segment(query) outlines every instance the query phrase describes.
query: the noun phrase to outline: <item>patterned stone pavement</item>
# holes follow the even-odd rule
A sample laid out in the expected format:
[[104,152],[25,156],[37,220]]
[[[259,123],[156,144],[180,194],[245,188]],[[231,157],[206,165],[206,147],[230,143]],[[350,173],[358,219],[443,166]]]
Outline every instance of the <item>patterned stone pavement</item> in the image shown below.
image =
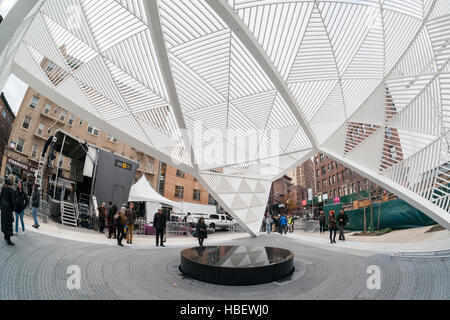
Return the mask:
[[[278,235],[264,235],[257,239],[245,238],[224,242],[226,244],[268,245],[289,249],[294,252],[296,271],[289,279],[271,284],[243,287],[231,287],[206,284],[185,277],[178,271],[179,255],[182,248],[168,248],[135,249],[65,240],[30,232],[14,237],[16,247],[7,247],[4,241],[0,241],[0,299],[86,299],[90,300],[107,299],[180,299],[184,300],[229,299],[418,299],[450,299],[450,259],[426,259],[420,260],[392,259],[387,255],[347,252],[321,249]],[[81,268],[81,290],[71,290],[67,289],[67,268],[73,264]],[[366,282],[369,276],[366,269],[373,264],[381,268],[381,290],[368,290]]]

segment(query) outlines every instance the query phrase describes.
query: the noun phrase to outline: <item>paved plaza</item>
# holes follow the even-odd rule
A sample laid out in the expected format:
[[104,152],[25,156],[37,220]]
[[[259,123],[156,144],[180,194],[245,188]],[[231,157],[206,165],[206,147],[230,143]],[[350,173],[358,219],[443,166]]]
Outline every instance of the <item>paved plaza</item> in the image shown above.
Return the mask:
[[[0,242],[0,300],[9,299],[85,299],[89,300],[108,299],[180,299],[184,300],[229,299],[351,299],[450,299],[450,258],[426,258],[414,259],[392,258],[390,254],[378,254],[368,251],[358,250],[322,245],[310,245],[293,235],[288,237],[275,234],[253,238],[243,235],[231,240],[220,240],[221,244],[230,245],[261,245],[285,248],[295,252],[295,272],[289,279],[270,284],[242,287],[232,287],[207,284],[184,277],[178,269],[180,252],[185,247],[190,247],[191,243],[183,246],[181,241],[174,245],[169,241],[167,248],[128,246],[122,248],[111,245],[68,240],[55,236],[49,236],[39,232],[27,231],[26,235],[14,236],[15,247],[6,246],[5,242]],[[69,290],[67,286],[67,268],[74,265],[79,266],[81,270],[81,290]],[[381,271],[381,290],[369,290],[367,286],[368,266],[377,265]],[[213,238],[210,242],[217,244],[218,240]]]

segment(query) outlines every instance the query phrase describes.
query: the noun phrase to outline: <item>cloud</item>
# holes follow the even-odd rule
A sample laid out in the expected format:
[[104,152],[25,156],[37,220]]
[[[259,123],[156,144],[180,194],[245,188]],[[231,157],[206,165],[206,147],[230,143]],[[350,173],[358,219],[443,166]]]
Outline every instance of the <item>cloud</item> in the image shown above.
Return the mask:
[[13,112],[17,115],[19,109],[27,89],[28,85],[15,76],[11,75],[8,80],[4,88],[3,92]]

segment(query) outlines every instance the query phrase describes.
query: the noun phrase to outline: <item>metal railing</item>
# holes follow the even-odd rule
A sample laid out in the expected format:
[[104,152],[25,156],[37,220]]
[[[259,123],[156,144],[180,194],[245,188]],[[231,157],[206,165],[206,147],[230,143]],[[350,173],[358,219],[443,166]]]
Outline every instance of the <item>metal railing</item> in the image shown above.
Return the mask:
[[166,227],[166,232],[167,236],[171,237],[172,236],[192,236],[192,234],[195,229],[196,228],[192,228],[190,223],[186,222],[167,222]]

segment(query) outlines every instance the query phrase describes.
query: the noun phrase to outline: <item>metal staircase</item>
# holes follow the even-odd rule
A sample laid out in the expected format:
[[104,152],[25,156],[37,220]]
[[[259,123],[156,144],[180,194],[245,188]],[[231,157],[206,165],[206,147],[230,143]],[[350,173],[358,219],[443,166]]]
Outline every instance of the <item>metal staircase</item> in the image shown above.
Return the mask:
[[77,211],[73,203],[62,201],[61,202],[61,221],[63,225],[68,225],[76,227],[78,227],[78,218]]

